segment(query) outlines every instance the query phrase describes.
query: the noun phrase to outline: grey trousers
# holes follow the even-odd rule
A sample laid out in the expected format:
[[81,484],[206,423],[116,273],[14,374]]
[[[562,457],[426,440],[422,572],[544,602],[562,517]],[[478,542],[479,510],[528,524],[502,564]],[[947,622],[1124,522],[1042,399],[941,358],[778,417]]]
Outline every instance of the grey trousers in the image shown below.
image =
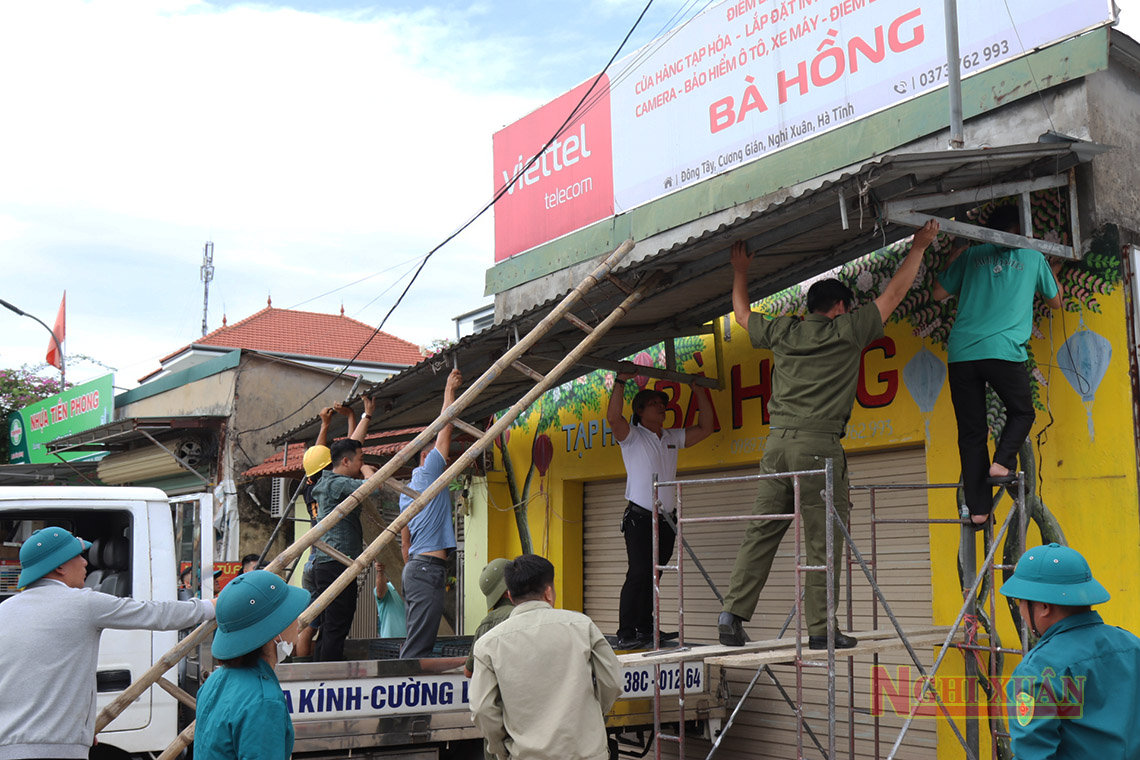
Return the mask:
[[400,653],[401,659],[413,659],[432,656],[440,622],[443,615],[447,568],[443,560],[422,555],[413,555],[407,560],[402,575],[407,618],[407,636]]

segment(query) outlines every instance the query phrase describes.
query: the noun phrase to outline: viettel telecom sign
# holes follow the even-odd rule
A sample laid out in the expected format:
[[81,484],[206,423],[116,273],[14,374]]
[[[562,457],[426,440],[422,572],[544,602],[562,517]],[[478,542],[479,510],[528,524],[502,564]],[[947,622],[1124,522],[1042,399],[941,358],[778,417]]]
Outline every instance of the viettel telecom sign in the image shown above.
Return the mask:
[[113,392],[113,374],[108,374],[98,379],[69,388],[65,392],[49,397],[9,414],[8,425],[10,463],[19,464],[57,462],[61,459],[71,461],[91,456],[91,452],[65,452],[59,457],[48,453],[46,445],[49,441],[106,424],[112,420],[114,403]]
[[[493,140],[496,191],[506,186],[506,191],[495,206],[496,262],[614,214],[609,80],[603,76],[586,102],[594,104],[540,154],[543,146],[565,121],[590,87],[591,80],[495,134]],[[538,159],[523,173],[522,168],[536,154]]]
[[[528,171],[511,183],[523,164],[537,153],[579,101],[589,82],[494,135],[495,189],[512,184],[495,208],[496,262],[572,231],[718,175],[947,85],[944,4],[901,0],[727,0],[711,7],[687,24],[616,63],[587,99],[585,116],[573,122]],[[1111,21],[1114,13],[1107,0],[958,0],[960,71],[964,78]]]

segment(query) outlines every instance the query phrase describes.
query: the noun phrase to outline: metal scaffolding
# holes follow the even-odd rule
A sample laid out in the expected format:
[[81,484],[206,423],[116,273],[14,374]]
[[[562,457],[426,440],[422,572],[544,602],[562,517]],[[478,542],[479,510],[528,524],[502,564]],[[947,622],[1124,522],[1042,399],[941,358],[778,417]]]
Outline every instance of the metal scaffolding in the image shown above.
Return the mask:
[[[680,547],[676,563],[654,566],[654,651],[645,655],[655,667],[654,712],[655,757],[660,760],[664,742],[676,743],[681,758],[685,758],[685,689],[681,683],[678,732],[666,733],[661,723],[661,666],[692,660],[751,667],[758,658],[770,660],[760,665],[708,752],[708,760],[715,754],[763,672],[767,674],[796,717],[797,758],[803,758],[805,733],[826,760],[836,759],[836,600],[834,596],[834,542],[837,529],[846,544],[847,627],[853,626],[852,579],[856,568],[861,570],[872,591],[872,641],[862,638],[858,646],[841,655],[853,663],[855,657],[871,650],[873,669],[879,665],[879,653],[888,648],[904,648],[924,681],[922,697],[914,702],[886,758],[894,759],[919,710],[932,699],[971,760],[980,760],[978,715],[966,715],[966,735],[962,733],[935,687],[935,677],[950,650],[956,649],[964,653],[967,682],[975,685],[970,697],[976,697],[978,654],[990,652],[986,696],[990,702],[1002,699],[995,691],[999,653],[1023,654],[1028,646],[1026,621],[1021,621],[1020,649],[1000,648],[996,636],[996,570],[1013,571],[1012,563],[995,563],[996,551],[1017,515],[1017,543],[1013,561],[1025,550],[1026,520],[1025,475],[1021,471],[1003,488],[1015,501],[995,537],[991,519],[983,530],[985,556],[980,571],[976,571],[976,529],[964,512],[960,519],[878,517],[876,498],[883,491],[961,489],[960,484],[883,484],[851,487],[851,491],[867,491],[870,502],[870,559],[865,558],[853,539],[849,527],[835,509],[833,461],[828,459],[822,469],[741,476],[661,481],[654,474],[653,556],[658,557],[659,488],[676,488],[676,506],[672,521]],[[686,550],[713,587],[713,583],[683,537],[686,524],[790,520],[794,536],[794,602],[777,640],[749,646],[743,652],[738,648],[685,646],[684,584]],[[960,524],[959,560],[964,601],[954,621],[939,644],[929,630],[908,632],[903,628],[878,584],[878,526],[903,523],[921,525]],[[791,478],[794,506],[791,514],[684,517],[682,490],[696,486]],[[803,575],[806,571],[826,573],[828,630],[826,660],[805,659],[803,649]],[[803,478],[823,476],[826,512],[826,564],[804,565],[801,491]],[[827,669],[828,717],[826,748],[803,714],[803,673],[805,668]],[[664,571],[676,572],[679,647],[662,650],[658,638],[661,625],[661,576]],[[977,597],[983,582],[988,603],[988,642],[978,644]],[[848,667],[848,757],[854,757],[854,670]],[[791,662],[797,675],[793,698],[769,665]],[[990,724],[992,758],[998,758],[998,738],[1008,737],[1001,718],[995,719],[991,707],[985,711]],[[915,650],[915,646],[937,646],[940,652],[928,673]],[[874,757],[881,757],[880,715],[873,715]],[[890,631],[878,631],[880,605],[892,625]],[[783,636],[794,621],[796,635],[791,645]]]

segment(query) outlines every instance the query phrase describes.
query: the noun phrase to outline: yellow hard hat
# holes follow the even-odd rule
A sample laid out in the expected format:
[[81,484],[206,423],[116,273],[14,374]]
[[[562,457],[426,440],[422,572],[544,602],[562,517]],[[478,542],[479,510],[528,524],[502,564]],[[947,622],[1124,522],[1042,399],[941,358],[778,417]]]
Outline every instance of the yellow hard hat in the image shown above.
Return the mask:
[[331,453],[329,447],[321,445],[315,445],[307,449],[303,457],[303,466],[305,474],[310,477],[325,468],[331,464]]

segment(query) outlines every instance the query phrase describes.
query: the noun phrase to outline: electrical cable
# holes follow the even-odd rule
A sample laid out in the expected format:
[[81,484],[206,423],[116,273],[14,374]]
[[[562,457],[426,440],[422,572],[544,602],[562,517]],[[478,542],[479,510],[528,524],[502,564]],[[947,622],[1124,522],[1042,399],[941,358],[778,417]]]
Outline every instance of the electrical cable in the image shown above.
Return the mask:
[[411,279],[368,339],[325,386],[294,411],[268,424],[234,433],[235,436],[263,431],[295,416],[323,394],[341,377],[381,330],[391,315],[401,303],[430,259],[444,246],[468,228],[497,202],[525,172],[529,170],[574,120],[582,106],[619,55],[655,0],[649,0],[602,70],[595,78],[576,106],[542,148],[525,163],[511,180],[500,187],[488,203],[423,256]]
[[345,289],[361,283],[381,274],[388,272],[403,266],[422,257],[417,255],[386,268],[365,276],[352,282],[346,284],[312,297],[306,299],[287,308],[293,309]]
[[674,24],[675,20],[686,12],[686,6],[695,4],[695,0],[686,0],[685,4],[665,23],[654,40],[642,48],[624,69],[612,78],[606,88],[594,96],[582,110],[580,116],[584,116],[599,104],[613,89],[616,85],[621,83],[639,69],[646,59],[655,53],[694,19],[706,10],[716,0],[708,0],[702,8],[680,24]]
[[[1033,81],[1040,102],[1053,132],[1057,132],[1056,126],[1053,122],[1049,109],[1045,101],[1040,84],[1031,65],[1027,56],[1024,60]],[[1003,0],[1003,2],[1022,53],[1023,54],[1027,53],[1011,11],[1008,0]]]

